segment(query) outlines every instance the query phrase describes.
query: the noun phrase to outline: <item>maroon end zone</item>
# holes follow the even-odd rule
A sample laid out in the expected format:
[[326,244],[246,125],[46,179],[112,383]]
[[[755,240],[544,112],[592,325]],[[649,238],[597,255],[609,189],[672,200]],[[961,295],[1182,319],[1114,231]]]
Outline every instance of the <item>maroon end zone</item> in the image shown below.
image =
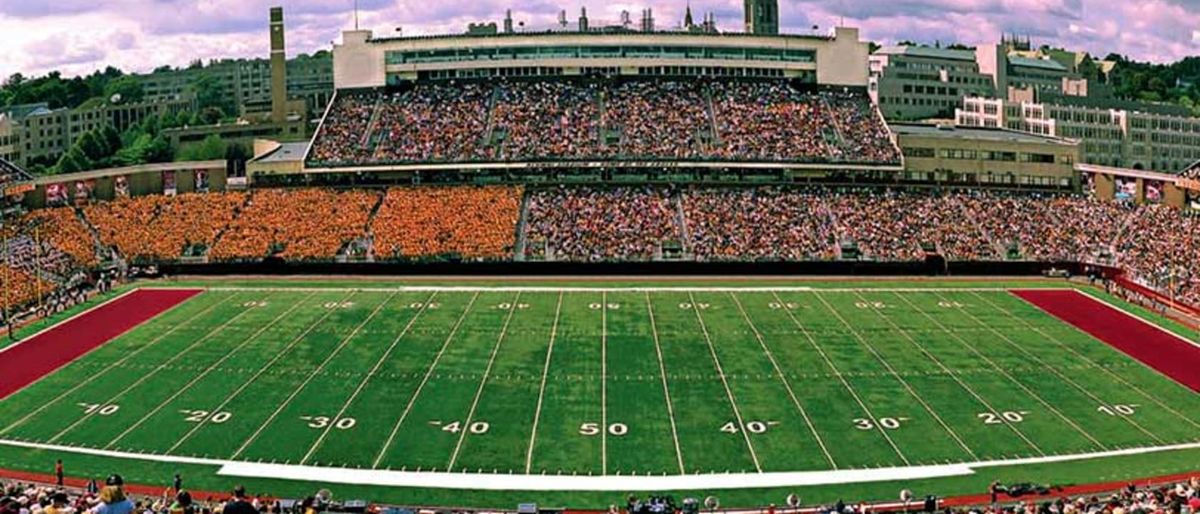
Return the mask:
[[1075,290],[1014,290],[1012,293],[1055,317],[1080,329],[1195,391],[1200,392],[1200,347],[1166,330]]
[[200,293],[201,290],[190,289],[154,290],[140,289],[107,302],[70,319],[17,344],[0,351],[0,401],[8,396],[144,322]]

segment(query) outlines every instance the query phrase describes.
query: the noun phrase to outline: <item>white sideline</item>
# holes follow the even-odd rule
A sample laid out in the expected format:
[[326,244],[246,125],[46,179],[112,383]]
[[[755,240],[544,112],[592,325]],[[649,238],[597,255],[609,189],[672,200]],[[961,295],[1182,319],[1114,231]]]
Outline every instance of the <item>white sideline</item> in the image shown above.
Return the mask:
[[237,461],[128,452],[0,439],[0,445],[105,457],[169,463],[220,466],[217,475],[232,477],[285,479],[327,483],[380,486],[478,490],[573,491],[607,491],[611,492],[784,487],[863,483],[900,480],[911,480],[973,475],[982,468],[1078,461],[1181,450],[1200,449],[1200,442],[1166,446],[1134,448],[1094,453],[950,464],[826,471],[747,473],[720,473],[685,475],[663,475],[587,476],[418,472],[290,465],[286,464]]
[[[543,292],[549,293],[568,292],[586,293],[591,292],[736,292],[918,292],[1004,292],[1022,288],[1002,287],[969,287],[957,288],[947,287],[869,288],[816,288],[809,286],[746,286],[742,287],[730,286],[705,287],[671,286],[662,287],[644,286],[625,287],[577,286],[556,287],[552,286],[405,286],[383,287],[224,287],[226,286],[189,288],[180,286],[147,286],[143,289],[202,289],[208,291],[290,292],[333,291],[377,292]],[[1068,287],[1038,288],[1036,289],[1051,291],[1076,290]]]

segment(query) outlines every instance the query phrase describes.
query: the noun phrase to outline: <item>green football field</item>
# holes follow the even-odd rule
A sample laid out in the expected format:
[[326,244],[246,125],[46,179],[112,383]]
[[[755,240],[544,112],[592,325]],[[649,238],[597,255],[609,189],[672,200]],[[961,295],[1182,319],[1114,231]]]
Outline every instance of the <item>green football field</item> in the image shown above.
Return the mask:
[[389,289],[209,289],[0,403],[0,440],[59,450],[82,449],[213,462],[258,462],[320,468],[443,473],[448,487],[466,489],[482,475],[593,476],[768,475],[774,472],[819,472],[1002,461],[1162,447],[1200,442],[1200,396],[1001,289],[858,289],[759,288],[413,287]]

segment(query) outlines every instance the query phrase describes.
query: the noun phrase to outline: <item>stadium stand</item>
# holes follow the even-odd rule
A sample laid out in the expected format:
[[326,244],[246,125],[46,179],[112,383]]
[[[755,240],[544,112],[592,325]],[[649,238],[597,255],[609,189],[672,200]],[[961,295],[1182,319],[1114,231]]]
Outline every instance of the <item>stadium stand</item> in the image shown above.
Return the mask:
[[371,225],[377,259],[455,256],[470,259],[498,259],[511,257],[523,192],[521,187],[449,187],[398,188],[389,190]]
[[0,158],[0,190],[4,189],[8,185],[32,181],[32,176],[16,165],[7,160]]
[[199,254],[211,246],[222,229],[228,225],[246,201],[245,193],[215,193],[211,194],[188,194],[176,196],[150,196],[120,199],[114,202],[92,204],[83,209],[86,217],[98,231],[101,243],[116,248],[121,255],[133,261],[175,260],[188,254]]
[[585,188],[561,188],[532,192],[529,198],[526,252],[528,258],[539,259],[551,256],[558,260],[597,262],[601,261],[647,260],[658,254],[664,241],[681,241],[680,213],[671,191],[659,188],[640,188],[628,187],[603,189]]
[[73,207],[59,207],[32,211],[17,222],[20,231],[48,244],[55,250],[68,255],[75,265],[82,268],[94,268],[99,262],[93,236]]
[[364,191],[338,191],[323,189],[302,189],[298,190],[268,190],[256,192],[249,200],[242,215],[234,219],[214,246],[211,255],[214,260],[252,260],[274,255],[285,259],[299,261],[333,259],[346,244],[364,236],[369,215],[379,200],[379,193]]
[[683,197],[690,247],[696,258],[703,261],[724,260],[830,260],[836,258],[835,249],[836,238],[825,201],[817,194],[771,187],[759,189],[707,189],[688,191]]

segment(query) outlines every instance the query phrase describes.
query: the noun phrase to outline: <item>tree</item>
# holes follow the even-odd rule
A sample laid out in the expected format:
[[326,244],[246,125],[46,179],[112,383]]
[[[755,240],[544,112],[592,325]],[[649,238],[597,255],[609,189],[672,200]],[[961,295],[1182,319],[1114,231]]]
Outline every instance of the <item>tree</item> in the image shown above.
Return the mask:
[[178,155],[178,160],[185,161],[196,161],[220,159],[224,158],[226,151],[226,145],[218,135],[212,134],[205,138],[200,144],[187,147],[181,150]]
[[119,95],[121,103],[134,103],[142,101],[144,97],[144,90],[141,81],[135,77],[131,76],[123,76],[107,83],[103,95],[107,101],[115,96]]
[[228,95],[217,79],[211,75],[203,72],[198,74],[191,84],[191,87],[197,98],[197,102],[201,110],[212,107],[218,108],[225,112],[233,112],[236,110],[231,95]]
[[89,161],[99,161],[108,157],[107,149],[105,148],[105,144],[101,138],[97,136],[96,131],[90,131],[81,135],[72,148],[79,148]]

